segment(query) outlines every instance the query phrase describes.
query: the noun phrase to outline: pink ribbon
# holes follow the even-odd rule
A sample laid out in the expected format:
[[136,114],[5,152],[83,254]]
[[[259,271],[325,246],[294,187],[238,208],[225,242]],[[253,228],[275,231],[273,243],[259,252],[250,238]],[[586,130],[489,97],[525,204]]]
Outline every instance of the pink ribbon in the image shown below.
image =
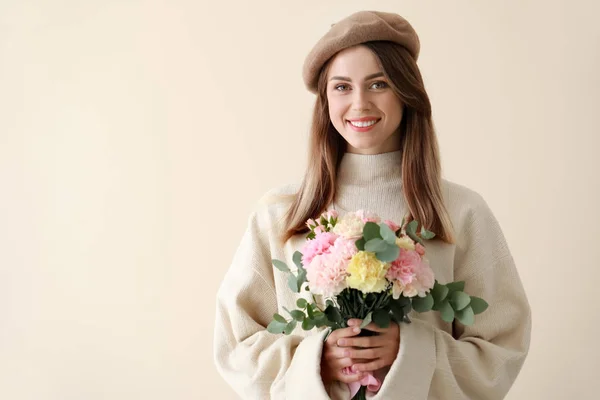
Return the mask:
[[[382,383],[370,373],[368,373],[358,382],[347,383],[351,393],[350,399],[352,399],[360,389],[362,386],[366,386],[368,391],[375,393],[380,389]],[[342,370],[344,374],[353,374],[351,367],[346,367]]]

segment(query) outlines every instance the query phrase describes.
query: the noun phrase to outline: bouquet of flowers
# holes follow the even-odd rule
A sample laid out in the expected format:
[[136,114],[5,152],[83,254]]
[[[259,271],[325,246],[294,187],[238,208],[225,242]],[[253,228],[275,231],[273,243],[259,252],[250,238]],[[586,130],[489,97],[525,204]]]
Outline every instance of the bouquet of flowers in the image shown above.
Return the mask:
[[[283,309],[290,315],[288,319],[276,313],[267,328],[269,332],[289,334],[300,324],[303,330],[310,330],[314,328],[329,327],[330,331],[346,327],[348,319],[357,318],[362,320],[361,329],[372,322],[385,329],[392,321],[410,323],[409,313],[413,310],[420,313],[432,310],[439,311],[443,320],[450,323],[456,319],[464,325],[474,324],[474,316],[486,310],[488,305],[483,299],[469,295],[464,292],[465,281],[442,284],[437,281],[426,257],[424,242],[436,236],[423,228],[417,233],[418,222],[414,220],[406,224],[404,219],[400,225],[388,220],[382,222],[378,215],[362,210],[348,213],[339,219],[336,210],[323,213],[317,220],[309,219],[306,223],[310,231],[301,250],[293,253],[293,261],[297,268],[293,272],[284,261],[273,259],[273,265],[282,272],[289,274],[288,285],[293,292],[307,291],[312,301],[302,297],[298,299],[294,310]],[[349,387],[353,399],[366,399],[366,384],[371,377]],[[320,295],[327,302],[319,304],[314,295]],[[360,335],[373,334],[363,330]]]

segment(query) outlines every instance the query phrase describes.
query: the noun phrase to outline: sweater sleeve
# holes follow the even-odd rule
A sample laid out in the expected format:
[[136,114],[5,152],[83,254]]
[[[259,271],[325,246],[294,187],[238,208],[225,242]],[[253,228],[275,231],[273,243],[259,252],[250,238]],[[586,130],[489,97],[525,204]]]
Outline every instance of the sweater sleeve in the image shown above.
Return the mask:
[[477,205],[469,212],[462,236],[458,240],[455,258],[455,281],[466,281],[465,290],[468,294],[482,298],[490,304],[486,311],[475,316],[475,324],[466,327],[455,321],[452,335],[424,320],[415,318],[411,324],[400,324],[400,349],[396,360],[391,367],[380,390],[373,399],[393,398],[394,393],[402,393],[403,398],[414,400],[463,399],[504,399],[521,369],[529,350],[531,330],[531,310],[519,275],[499,225],[485,201],[478,194]]
[[214,331],[214,359],[218,372],[242,399],[305,399],[308,392],[312,399],[329,399],[320,376],[320,363],[324,332],[303,338],[297,335],[270,334],[266,329],[274,313],[279,312],[273,277],[271,259],[266,231],[269,229],[255,211],[249,218],[247,228],[235,253],[231,264],[218,290],[216,301],[216,317]]

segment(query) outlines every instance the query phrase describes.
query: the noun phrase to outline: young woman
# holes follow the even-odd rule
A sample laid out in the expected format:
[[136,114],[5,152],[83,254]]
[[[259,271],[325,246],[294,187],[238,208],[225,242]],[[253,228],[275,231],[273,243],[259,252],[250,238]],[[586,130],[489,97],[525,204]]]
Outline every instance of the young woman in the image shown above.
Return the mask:
[[[421,44],[412,26],[398,14],[362,11],[335,23],[307,56],[303,73],[307,88],[317,95],[313,116],[308,167],[303,182],[271,190],[249,218],[248,227],[219,290],[215,331],[215,362],[220,373],[241,397],[256,399],[350,399],[347,383],[360,381],[369,372],[382,381],[378,392],[367,394],[371,399],[503,399],[522,367],[529,348],[531,325],[530,307],[518,273],[499,224],[484,199],[474,191],[441,178],[440,158],[431,116],[431,106],[416,62]],[[465,281],[468,294],[486,299],[490,306],[471,326],[444,323],[437,312],[411,315],[412,324],[392,324],[384,330],[371,323],[365,329],[377,332],[376,336],[358,337],[360,321],[350,321],[348,328],[336,330],[324,341],[326,331],[296,331],[288,336],[271,334],[265,330],[275,312],[294,307],[298,296],[287,287],[286,275],[273,268],[272,258],[291,262],[293,253],[301,248],[307,232],[305,221],[333,209],[340,214],[361,209],[376,212],[381,218],[399,222],[404,217],[415,219],[437,237],[427,242],[427,255],[438,282]]]

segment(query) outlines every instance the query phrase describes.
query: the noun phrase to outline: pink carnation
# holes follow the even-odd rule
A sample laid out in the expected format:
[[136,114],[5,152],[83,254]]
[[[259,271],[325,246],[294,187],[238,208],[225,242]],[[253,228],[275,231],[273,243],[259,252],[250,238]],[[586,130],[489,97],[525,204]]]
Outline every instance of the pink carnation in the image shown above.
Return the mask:
[[306,241],[304,245],[301,250],[302,255],[302,263],[305,268],[310,264],[313,258],[317,255],[321,255],[325,253],[328,253],[330,248],[338,237],[339,236],[331,232],[321,232],[316,235],[314,239]]
[[403,293],[406,297],[423,296],[434,286],[434,274],[430,267],[427,259],[422,258],[420,254],[415,250],[400,249],[400,255],[391,265],[386,276],[389,280],[393,282],[393,294],[394,298],[398,298]]
[[307,279],[312,293],[320,294],[327,297],[334,297],[346,288],[347,265],[349,261],[334,253],[326,253],[324,254],[316,255],[312,260],[307,270]]
[[315,293],[330,297],[337,295],[346,288],[347,267],[350,260],[358,251],[354,240],[336,236],[334,243],[329,245],[326,252],[319,254],[313,256],[309,265],[304,264],[307,270],[307,278],[311,290]]
[[364,223],[369,222],[377,223],[377,225],[381,221],[380,217],[376,214],[367,210],[361,210],[363,209],[356,211],[356,215],[360,217]]
[[355,244],[355,240],[342,237],[338,237],[335,241],[333,247],[331,248],[331,252],[337,255],[341,258],[346,260],[350,260],[358,251]]
[[330,210],[326,212],[321,215],[327,220],[328,220],[339,217],[338,216],[338,212],[335,210]]

